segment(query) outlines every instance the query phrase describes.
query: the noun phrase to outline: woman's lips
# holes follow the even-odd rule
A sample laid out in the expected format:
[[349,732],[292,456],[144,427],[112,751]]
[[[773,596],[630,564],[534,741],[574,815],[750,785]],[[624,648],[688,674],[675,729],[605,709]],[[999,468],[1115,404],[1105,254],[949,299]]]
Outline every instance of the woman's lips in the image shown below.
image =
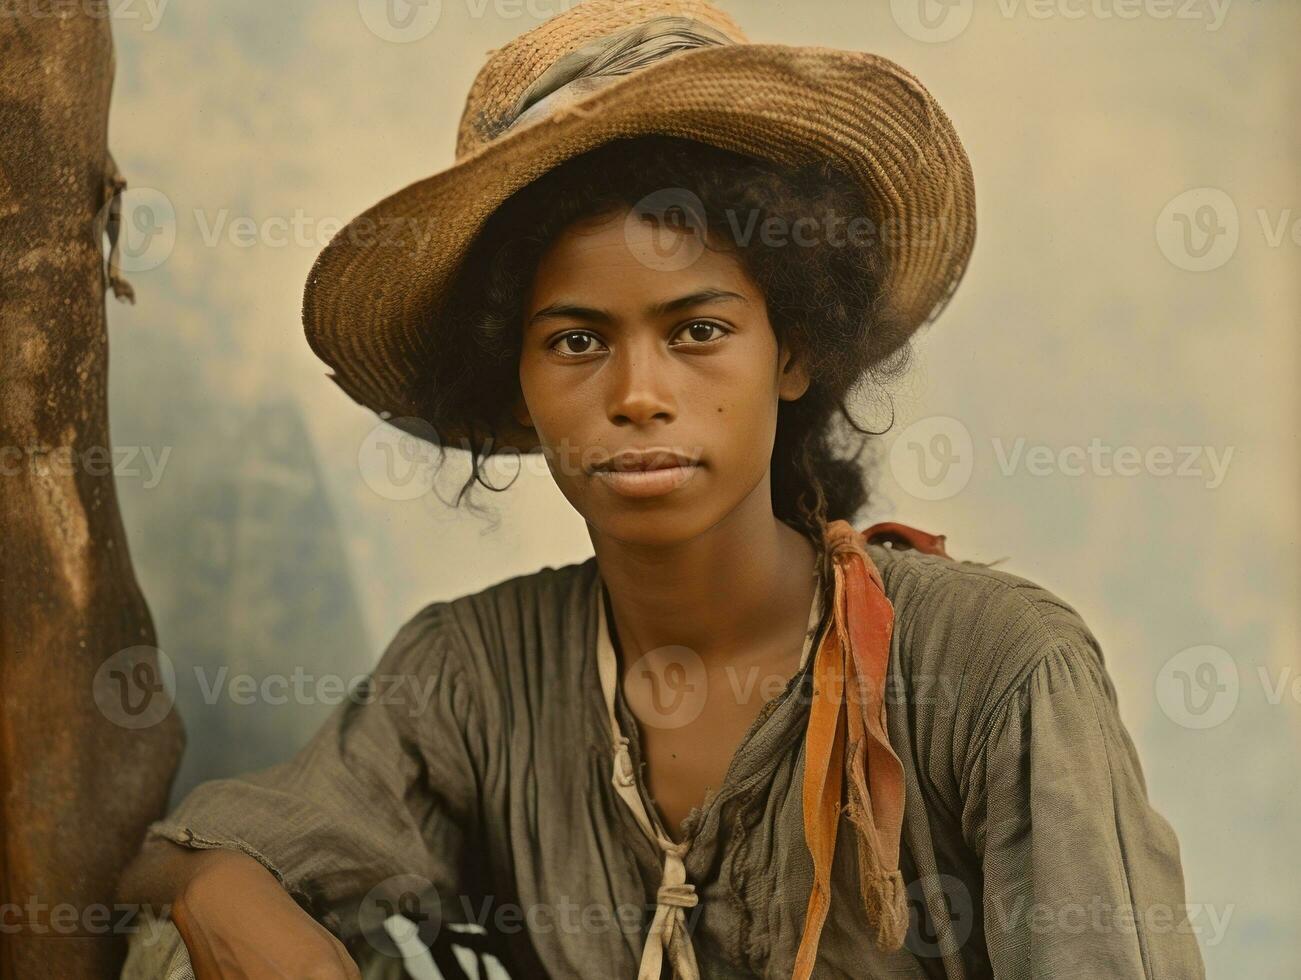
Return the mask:
[[643,470],[620,470],[604,469],[595,471],[595,476],[606,483],[614,492],[626,497],[643,498],[666,494],[682,486],[693,477],[700,464],[689,464]]

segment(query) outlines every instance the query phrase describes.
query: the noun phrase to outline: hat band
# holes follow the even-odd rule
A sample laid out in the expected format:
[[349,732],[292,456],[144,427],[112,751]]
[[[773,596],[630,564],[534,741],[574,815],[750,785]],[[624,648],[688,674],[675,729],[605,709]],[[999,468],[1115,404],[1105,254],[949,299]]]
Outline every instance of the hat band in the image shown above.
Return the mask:
[[677,53],[703,47],[734,44],[734,40],[714,27],[689,17],[666,15],[635,24],[590,42],[555,62],[521,94],[508,114],[502,131],[543,116],[547,116],[630,73]]

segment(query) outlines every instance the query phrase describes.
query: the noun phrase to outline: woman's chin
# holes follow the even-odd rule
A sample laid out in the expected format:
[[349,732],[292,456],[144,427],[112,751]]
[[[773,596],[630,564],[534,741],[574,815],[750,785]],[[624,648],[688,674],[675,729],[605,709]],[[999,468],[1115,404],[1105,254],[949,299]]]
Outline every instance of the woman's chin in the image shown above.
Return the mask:
[[699,500],[688,504],[675,493],[659,497],[634,500],[619,498],[603,500],[587,509],[586,522],[600,535],[627,545],[659,548],[679,545],[698,537],[717,523],[721,516],[713,506],[702,506]]

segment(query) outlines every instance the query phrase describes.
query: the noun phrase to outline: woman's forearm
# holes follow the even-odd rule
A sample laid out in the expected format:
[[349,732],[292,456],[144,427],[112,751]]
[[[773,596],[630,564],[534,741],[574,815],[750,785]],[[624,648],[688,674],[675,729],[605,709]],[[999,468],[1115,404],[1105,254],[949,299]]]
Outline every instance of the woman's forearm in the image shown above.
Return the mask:
[[118,900],[154,909],[158,917],[170,917],[184,942],[196,980],[217,980],[222,977],[237,976],[255,980],[290,977],[318,977],[322,980],[360,980],[360,972],[341,942],[300,908],[268,869],[244,852],[227,848],[191,849],[160,838],[148,841],[119,881]]

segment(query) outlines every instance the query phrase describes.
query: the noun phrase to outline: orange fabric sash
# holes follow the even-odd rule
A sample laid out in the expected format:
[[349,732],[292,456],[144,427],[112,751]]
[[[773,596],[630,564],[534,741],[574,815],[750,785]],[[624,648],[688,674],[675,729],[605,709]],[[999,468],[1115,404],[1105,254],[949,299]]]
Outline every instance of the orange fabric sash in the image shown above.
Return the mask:
[[813,665],[813,697],[806,735],[803,810],[805,836],[814,865],[814,879],[793,975],[794,980],[810,978],[831,900],[831,870],[842,806],[856,830],[860,891],[878,950],[893,951],[902,947],[909,922],[905,888],[899,868],[904,798],[904,767],[888,742],[884,696],[893,622],[893,608],[886,596],[880,572],[865,550],[865,543],[885,541],[945,557],[944,538],[893,522],[876,523],[859,533],[845,520],[828,521],[824,542],[832,558],[834,573],[833,627],[825,631]]

